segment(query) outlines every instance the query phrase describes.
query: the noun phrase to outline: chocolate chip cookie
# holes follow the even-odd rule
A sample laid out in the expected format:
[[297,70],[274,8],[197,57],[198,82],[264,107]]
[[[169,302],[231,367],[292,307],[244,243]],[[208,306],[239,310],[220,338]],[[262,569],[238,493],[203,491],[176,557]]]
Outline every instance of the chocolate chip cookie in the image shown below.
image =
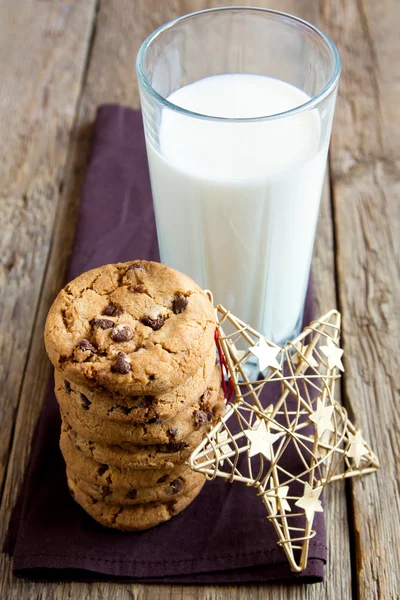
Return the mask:
[[67,478],[73,481],[80,489],[93,498],[97,500],[112,504],[131,505],[153,502],[169,502],[174,496],[178,497],[186,494],[204,482],[205,478],[203,474],[194,472],[187,468],[183,473],[170,482],[158,484],[151,487],[130,487],[125,486],[122,488],[111,485],[100,486],[77,476],[75,472],[71,469],[67,468]]
[[126,494],[129,490],[140,488],[152,487],[158,485],[171,483],[179,477],[184,477],[189,474],[190,469],[185,462],[179,463],[172,469],[125,469],[103,463],[100,463],[82,453],[74,444],[65,431],[61,433],[60,443],[60,447],[67,466],[79,479],[83,479],[103,488],[108,486],[125,490]]
[[47,352],[55,368],[61,371],[67,380],[91,389],[101,386],[110,391],[124,395],[161,394],[183,383],[186,379],[195,374],[204,362],[214,341],[215,311],[207,294],[187,276],[159,263],[144,261],[134,261],[100,267],[80,275],[59,293],[48,314],[45,329],[45,343]]
[[195,374],[179,386],[163,394],[156,396],[143,395],[139,396],[124,396],[101,389],[89,390],[72,382],[65,380],[60,372],[55,371],[55,386],[56,394],[64,406],[75,405],[80,409],[81,419],[89,424],[93,414],[96,422],[103,419],[111,423],[115,422],[132,425],[136,423],[153,424],[168,420],[184,408],[193,404],[204,394],[214,374],[216,355],[214,347],[212,346],[206,361]]
[[219,368],[215,366],[213,376],[205,392],[194,404],[185,406],[175,415],[168,420],[156,419],[154,423],[124,423],[107,419],[98,415],[93,404],[88,405],[86,396],[67,393],[63,385],[56,389],[56,396],[60,405],[61,414],[78,434],[95,442],[111,444],[131,443],[143,445],[152,444],[167,444],[171,442],[179,442],[193,431],[206,423],[211,421],[224,412],[225,408],[224,399],[220,398],[221,384],[221,377]]
[[[63,432],[70,437],[71,441],[82,454],[95,460],[99,463],[126,469],[157,469],[172,470],[179,464],[186,460],[201,441],[206,433],[216,424],[217,417],[208,422],[179,442],[172,441],[167,444],[141,446],[127,443],[116,445],[109,445],[92,441],[83,437],[75,432],[67,421],[63,421]],[[222,392],[219,397],[223,399]]]
[[71,494],[77,503],[91,516],[99,523],[104,526],[119,529],[125,531],[138,531],[148,529],[168,520],[186,508],[196,497],[202,489],[204,482],[202,482],[196,487],[191,490],[187,490],[182,494],[177,497],[172,496],[170,501],[163,503],[156,503],[140,504],[132,506],[118,505],[107,503],[103,500],[99,501],[84,492],[70,479],[68,483]]

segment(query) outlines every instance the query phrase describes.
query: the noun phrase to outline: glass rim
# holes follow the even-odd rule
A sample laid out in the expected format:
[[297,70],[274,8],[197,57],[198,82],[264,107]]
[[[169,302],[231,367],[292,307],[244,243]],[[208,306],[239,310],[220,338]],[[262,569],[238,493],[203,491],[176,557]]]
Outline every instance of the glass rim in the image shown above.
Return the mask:
[[[165,23],[159,27],[147,37],[140,47],[136,59],[136,71],[139,83],[151,96],[166,108],[190,117],[199,119],[223,122],[255,122],[272,120],[290,116],[313,109],[321,103],[337,86],[341,73],[341,61],[339,53],[333,41],[318,27],[299,17],[281,11],[259,7],[229,6],[223,7],[211,8],[193,12],[183,15]],[[281,17],[306,27],[318,35],[328,47],[333,59],[333,72],[327,83],[321,91],[306,102],[292,109],[270,115],[251,117],[225,117],[201,114],[181,107],[168,100],[155,90],[146,76],[144,70],[144,59],[147,51],[153,41],[165,31],[186,20],[208,13],[230,11],[239,11],[250,12],[261,12]]]

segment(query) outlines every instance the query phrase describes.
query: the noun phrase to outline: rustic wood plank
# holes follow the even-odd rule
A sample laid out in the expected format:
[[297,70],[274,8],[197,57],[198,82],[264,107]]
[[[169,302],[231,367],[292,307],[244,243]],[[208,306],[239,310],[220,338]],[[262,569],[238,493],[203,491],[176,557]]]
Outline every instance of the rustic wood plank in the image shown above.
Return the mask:
[[2,407],[0,421],[0,491],[2,488],[20,390],[39,296],[51,241],[53,222],[60,189],[63,185],[64,169],[71,130],[80,89],[94,6],[93,0],[82,4],[76,2],[42,3],[20,0],[5,0],[0,7],[0,54],[1,76],[0,103],[0,179],[1,183],[0,202],[0,332],[0,395]]
[[328,28],[338,43],[344,66],[332,146],[333,195],[336,227],[340,304],[343,315],[343,332],[346,374],[345,383],[345,404],[383,462],[379,474],[353,481],[351,486],[354,516],[356,563],[359,598],[398,598],[400,594],[400,510],[399,501],[400,452],[399,448],[400,422],[398,408],[399,374],[400,220],[399,199],[400,116],[398,108],[400,73],[399,3],[395,0],[376,2],[372,0],[326,2],[324,18]]
[[[50,367],[44,354],[41,333],[49,305],[62,284],[63,274],[71,242],[78,195],[90,142],[90,128],[97,105],[103,102],[119,102],[138,107],[138,90],[133,68],[134,57],[142,40],[161,23],[183,13],[221,3],[217,0],[177,0],[167,3],[161,0],[143,3],[133,11],[130,1],[110,0],[100,4],[92,53],[79,113],[77,133],[74,140],[70,163],[56,221],[53,245],[36,322],[36,331],[34,335],[21,394],[20,406],[16,426],[11,465],[8,474],[4,501],[0,517],[0,523],[6,523],[23,474],[33,429],[40,407]],[[66,598],[109,598],[146,600],[150,598],[171,599],[201,598],[225,599],[235,597],[242,599],[265,598],[296,600],[303,599],[345,599],[351,596],[349,548],[347,538],[346,506],[342,483],[327,491],[328,539],[330,554],[327,572],[327,581],[324,585],[287,587],[281,586],[242,586],[238,588],[205,586],[152,586],[99,583],[91,584],[76,584],[31,583],[12,579],[10,561],[4,557],[4,577],[2,593],[6,598],[37,598],[60,600]],[[324,312],[334,305],[336,296],[334,278],[333,241],[329,189],[326,185],[320,220],[314,264],[316,296],[319,312]],[[289,12],[294,12],[314,22],[318,21],[318,5],[311,0],[287,0],[280,2],[276,1],[271,5]],[[242,0],[235,4],[253,4]],[[271,6],[270,2],[264,1],[260,5]],[[233,4],[228,1],[221,4]]]
[[[328,550],[328,560],[326,570],[326,598],[344,600],[352,597],[352,581],[350,547],[346,493],[346,482],[340,482],[327,487],[325,491],[325,510]],[[328,177],[326,176],[319,220],[312,266],[317,316],[322,315],[336,306],[336,295],[334,255],[335,250],[333,236],[331,202]]]

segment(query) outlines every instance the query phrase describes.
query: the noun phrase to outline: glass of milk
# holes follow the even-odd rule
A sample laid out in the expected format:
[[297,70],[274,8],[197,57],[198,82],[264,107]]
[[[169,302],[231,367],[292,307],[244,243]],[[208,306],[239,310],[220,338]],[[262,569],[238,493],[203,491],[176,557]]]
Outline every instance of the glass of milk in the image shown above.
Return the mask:
[[221,303],[238,317],[277,343],[284,343],[299,333],[308,281],[341,63],[337,50],[331,40],[316,27],[294,16],[260,8],[229,7],[207,10],[183,16],[159,28],[143,43],[137,58],[137,68],[160,252],[163,262],[189,275],[202,286],[213,291],[215,303]]

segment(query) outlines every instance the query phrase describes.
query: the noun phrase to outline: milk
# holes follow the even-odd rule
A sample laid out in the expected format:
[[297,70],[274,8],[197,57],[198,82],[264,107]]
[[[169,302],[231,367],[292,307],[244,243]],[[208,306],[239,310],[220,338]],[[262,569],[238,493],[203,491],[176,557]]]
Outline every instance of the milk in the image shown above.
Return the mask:
[[[147,147],[161,258],[163,262],[189,275],[203,287],[213,291],[215,301],[230,309],[234,314],[277,343],[282,343],[297,333],[302,314],[320,202],[328,143],[320,144],[321,125],[318,111],[305,111],[295,116],[264,121],[246,122],[211,120],[184,115],[175,111],[163,109],[160,122],[158,150],[148,134]],[[209,77],[179,89],[168,97],[170,102],[193,112],[216,117],[244,118],[265,116],[287,111],[310,100],[304,92],[280,80],[256,75],[231,74]]]

